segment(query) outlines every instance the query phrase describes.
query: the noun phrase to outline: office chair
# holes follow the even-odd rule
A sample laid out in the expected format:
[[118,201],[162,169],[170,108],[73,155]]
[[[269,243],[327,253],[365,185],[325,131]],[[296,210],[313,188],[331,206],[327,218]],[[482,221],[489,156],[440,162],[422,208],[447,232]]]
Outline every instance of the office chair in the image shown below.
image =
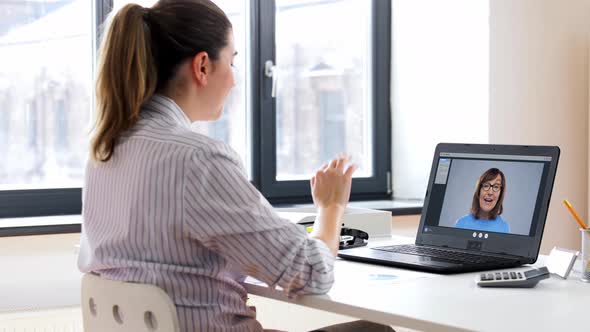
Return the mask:
[[120,331],[153,332],[180,332],[176,308],[170,297],[160,288],[154,285],[108,280],[93,274],[85,274],[82,280],[81,301],[84,332],[102,332],[107,331],[116,332]]

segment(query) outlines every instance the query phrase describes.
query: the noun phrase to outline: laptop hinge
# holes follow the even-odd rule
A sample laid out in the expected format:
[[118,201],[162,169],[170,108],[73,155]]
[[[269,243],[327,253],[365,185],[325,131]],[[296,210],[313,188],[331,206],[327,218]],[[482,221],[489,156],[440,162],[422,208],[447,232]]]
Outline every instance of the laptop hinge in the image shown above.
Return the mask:
[[444,245],[436,246],[438,245],[426,245],[422,244],[423,246],[435,248],[440,249],[445,249],[467,253],[474,254],[479,254],[485,256],[497,257],[502,258],[510,258],[508,259],[523,261],[524,264],[532,262],[529,257],[508,254],[503,252],[501,253],[490,252],[475,250],[471,250],[451,247]]

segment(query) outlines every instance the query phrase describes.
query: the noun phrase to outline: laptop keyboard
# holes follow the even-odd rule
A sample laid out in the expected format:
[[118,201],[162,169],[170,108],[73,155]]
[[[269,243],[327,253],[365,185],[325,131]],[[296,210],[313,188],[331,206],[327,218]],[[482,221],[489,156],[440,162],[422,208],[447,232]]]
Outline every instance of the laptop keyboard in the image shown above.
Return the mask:
[[492,256],[473,254],[464,252],[441,249],[430,247],[411,245],[393,245],[389,246],[375,247],[371,249],[386,251],[396,253],[408,254],[422,256],[445,259],[446,260],[462,262],[472,264],[481,264],[503,262],[512,262],[513,260]]

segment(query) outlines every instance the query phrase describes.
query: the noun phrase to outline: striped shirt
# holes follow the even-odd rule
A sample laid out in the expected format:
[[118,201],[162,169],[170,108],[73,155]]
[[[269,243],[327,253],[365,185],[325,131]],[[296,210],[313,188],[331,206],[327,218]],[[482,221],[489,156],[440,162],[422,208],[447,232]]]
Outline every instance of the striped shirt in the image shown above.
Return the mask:
[[111,160],[103,163],[88,162],[83,193],[83,228],[78,266],[82,272],[95,272],[108,279],[154,284],[165,290],[176,304],[182,331],[262,331],[253,308],[246,305],[247,293],[242,284],[247,275],[254,277],[273,287],[280,286],[289,296],[326,292],[332,287],[334,257],[323,242],[309,237],[303,228],[279,217],[267,201],[248,180],[237,155],[228,145],[191,131],[191,121],[171,99],[156,94],[142,109],[140,119],[135,126],[120,138]]

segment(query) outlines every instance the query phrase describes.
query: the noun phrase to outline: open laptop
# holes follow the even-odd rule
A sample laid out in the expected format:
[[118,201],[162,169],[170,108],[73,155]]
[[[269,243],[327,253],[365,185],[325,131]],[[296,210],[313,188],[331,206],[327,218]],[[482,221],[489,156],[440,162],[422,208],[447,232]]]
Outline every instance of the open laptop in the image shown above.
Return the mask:
[[401,267],[439,273],[454,273],[511,267],[535,262],[538,256],[560,152],[559,147],[459,144],[440,143],[436,148],[415,245],[404,245],[369,247],[341,250],[338,256],[344,259]]

